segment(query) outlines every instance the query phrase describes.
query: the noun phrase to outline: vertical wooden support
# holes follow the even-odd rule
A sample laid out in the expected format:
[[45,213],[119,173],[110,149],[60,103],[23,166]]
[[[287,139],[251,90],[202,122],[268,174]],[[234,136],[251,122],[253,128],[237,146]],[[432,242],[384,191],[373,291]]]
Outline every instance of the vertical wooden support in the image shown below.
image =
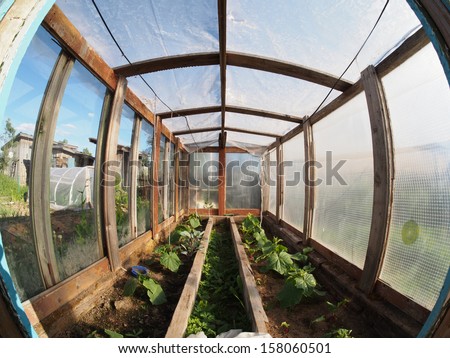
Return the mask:
[[311,241],[314,210],[315,204],[315,194],[316,172],[315,152],[312,128],[310,121],[306,120],[303,125],[304,141],[305,164],[304,171],[305,193],[304,223],[303,231],[304,233],[304,244],[309,245]]
[[137,182],[139,159],[139,139],[141,128],[142,121],[139,116],[135,115],[133,127],[132,139],[131,148],[131,156],[129,164],[130,165],[129,182],[129,211],[130,231],[132,239],[137,237]]
[[223,147],[219,147],[219,163],[218,174],[219,178],[218,197],[218,215],[225,215],[226,203],[226,149]]
[[388,236],[391,217],[393,191],[394,169],[394,165],[392,139],[389,116],[382,85],[373,66],[370,66],[362,72],[361,76],[366,95],[371,125],[374,169],[374,186],[372,220],[369,241],[364,268],[359,286],[364,292],[369,293],[371,292],[377,280],[381,268]]
[[105,148],[105,161],[102,174],[103,178],[101,187],[104,193],[104,199],[105,231],[108,256],[112,271],[117,270],[121,265],[118,249],[119,249],[118,242],[116,218],[115,205],[115,181],[116,175],[120,175],[119,164],[117,160],[117,147],[121,116],[127,85],[127,81],[125,77],[120,77],[115,91],[107,130]]
[[283,170],[283,164],[282,149],[282,145],[278,139],[276,150],[276,174],[277,178],[276,189],[276,215],[277,223],[281,223],[280,222],[282,218],[283,194],[284,179]]
[[159,195],[159,183],[158,170],[160,163],[159,164],[160,149],[161,127],[161,119],[157,115],[154,128],[154,134],[153,157],[153,179],[152,183],[153,187],[153,238],[159,233],[158,228],[159,220],[158,218],[159,214],[158,209]]
[[67,82],[74,64],[74,59],[69,55],[62,51],[56,63],[49,81],[40,110],[34,136],[35,140],[33,145],[31,174],[30,181],[30,214],[32,219],[33,235],[38,255],[38,261],[46,288],[51,287],[60,281],[53,241],[53,233],[51,224],[50,209],[50,169],[52,161],[52,152],[54,136],[60,107]]
[[261,187],[262,203],[262,212],[265,212],[269,210],[270,192],[270,154],[266,153],[262,162],[261,168],[262,168],[261,177],[261,181],[262,189]]
[[168,206],[169,200],[169,188],[170,182],[169,184],[170,164],[170,156],[171,142],[167,139],[165,142],[163,164],[163,199],[162,204],[163,216],[163,220],[169,219],[169,204]]
[[102,173],[103,167],[103,163],[105,163],[107,130],[109,119],[111,114],[111,110],[113,98],[113,93],[107,90],[105,96],[102,109],[97,138],[95,157],[94,178],[94,196],[95,224],[99,247],[99,251],[103,256],[104,250],[104,241],[106,237],[105,230],[105,221],[104,192],[101,188],[101,184],[103,179]]
[[181,156],[180,141],[178,137],[176,140],[175,147],[175,151],[174,166],[175,164],[174,173],[175,188],[174,199],[174,205],[175,221],[177,222],[179,218],[179,191],[180,179],[179,181],[180,169],[179,167],[180,163],[180,154]]

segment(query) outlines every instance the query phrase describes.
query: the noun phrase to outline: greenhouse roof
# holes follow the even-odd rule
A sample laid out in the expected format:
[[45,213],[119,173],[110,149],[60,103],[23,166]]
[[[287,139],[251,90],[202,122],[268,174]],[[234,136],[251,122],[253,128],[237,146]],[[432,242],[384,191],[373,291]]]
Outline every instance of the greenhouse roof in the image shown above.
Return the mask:
[[76,1],[58,0],[57,4],[90,44],[117,73],[128,77],[128,85],[154,113],[160,115],[165,125],[191,150],[219,144],[219,134],[226,132],[226,146],[237,146],[252,152],[261,152],[277,139],[302,123],[306,116],[311,116],[320,107],[330,102],[359,79],[361,71],[369,65],[375,65],[420,27],[419,21],[405,0],[348,0],[342,1],[270,0],[182,0],[160,1],[138,0],[127,1],[83,0]]

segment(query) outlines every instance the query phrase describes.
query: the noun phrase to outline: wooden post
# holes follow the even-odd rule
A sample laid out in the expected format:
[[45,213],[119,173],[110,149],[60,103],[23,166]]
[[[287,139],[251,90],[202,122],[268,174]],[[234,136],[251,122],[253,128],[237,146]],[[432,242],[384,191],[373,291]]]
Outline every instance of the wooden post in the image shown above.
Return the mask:
[[159,187],[159,183],[158,170],[160,163],[159,164],[160,149],[161,127],[161,120],[158,116],[156,119],[154,129],[154,134],[153,157],[153,183],[152,181],[153,189],[153,224],[152,228],[153,232],[153,238],[159,233],[158,226],[159,222],[158,217],[158,212],[159,192],[158,194]]
[[132,141],[131,146],[131,151],[129,181],[129,210],[130,232],[133,239],[137,237],[137,182],[139,159],[139,140],[141,129],[142,120],[139,116],[135,115],[133,127]]
[[373,66],[370,66],[362,72],[361,76],[366,95],[371,125],[374,169],[374,183],[373,200],[372,223],[371,227],[368,247],[363,272],[359,286],[365,293],[369,294],[372,290],[377,280],[382,264],[389,232],[389,227],[391,218],[393,191],[394,170],[393,147],[389,116],[382,85]]
[[278,139],[276,150],[276,162],[277,160],[276,169],[277,182],[276,185],[276,215],[277,223],[281,223],[280,222],[282,218],[283,195],[284,178],[283,171],[283,162],[282,145]]
[[175,151],[174,166],[175,164],[174,173],[175,188],[174,199],[174,205],[175,221],[178,222],[179,216],[179,186],[180,182],[179,180],[180,170],[179,166],[180,162],[180,157],[181,151],[179,143],[180,143],[179,138],[177,138],[176,141],[175,147]]
[[266,153],[263,160],[261,168],[262,168],[262,178],[261,182],[262,186],[261,192],[262,196],[262,207],[260,211],[265,212],[269,210],[270,190],[270,154]]
[[54,136],[56,128],[56,124],[65,88],[70,74],[74,64],[74,59],[69,55],[62,51],[59,56],[48,84],[40,110],[34,136],[35,140],[33,145],[31,173],[30,180],[30,214],[32,219],[33,235],[38,256],[38,261],[46,288],[53,286],[60,280],[53,240],[53,232],[51,223],[50,208],[50,170],[52,158],[52,152]]
[[163,216],[163,220],[167,220],[169,217],[169,209],[168,205],[169,199],[169,187],[170,159],[170,153],[171,143],[168,138],[165,142],[163,165],[163,200],[162,204]]
[[219,178],[218,197],[218,215],[221,216],[225,214],[226,204],[226,150],[224,147],[220,147],[219,152],[219,163],[218,174]]
[[119,166],[117,159],[117,149],[120,124],[121,117],[127,85],[127,81],[124,77],[120,77],[117,84],[112,105],[111,112],[107,129],[105,148],[105,160],[101,187],[104,193],[105,223],[105,231],[108,255],[111,267],[113,271],[117,270],[121,265],[118,249],[119,249],[117,230],[115,204],[115,182],[116,174],[120,175]]
[[312,127],[309,120],[306,120],[303,125],[304,141],[305,163],[304,171],[305,191],[304,225],[303,229],[304,235],[304,244],[309,245],[311,241],[314,210],[315,204],[315,183],[316,179],[315,152],[313,137]]

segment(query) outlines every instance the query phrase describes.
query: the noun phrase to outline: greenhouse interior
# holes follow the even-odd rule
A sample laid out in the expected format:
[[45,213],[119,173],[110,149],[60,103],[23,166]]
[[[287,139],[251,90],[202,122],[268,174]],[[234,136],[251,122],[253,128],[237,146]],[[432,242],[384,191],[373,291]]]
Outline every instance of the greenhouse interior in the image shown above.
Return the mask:
[[450,6],[447,0],[306,1],[290,0],[116,0],[0,0],[0,337],[236,337],[255,336],[280,338],[367,337],[450,337]]

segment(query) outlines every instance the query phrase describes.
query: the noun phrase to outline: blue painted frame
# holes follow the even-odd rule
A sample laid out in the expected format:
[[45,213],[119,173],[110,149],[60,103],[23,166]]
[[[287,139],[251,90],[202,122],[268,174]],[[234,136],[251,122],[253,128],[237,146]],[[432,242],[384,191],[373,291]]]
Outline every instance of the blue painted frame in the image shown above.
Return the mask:
[[[5,109],[14,80],[20,64],[31,41],[48,12],[54,4],[56,0],[43,0],[43,5],[31,24],[25,36],[19,45],[13,62],[9,71],[6,75],[5,81],[3,86],[0,90],[0,118],[4,118]],[[2,238],[0,232],[0,276],[5,283],[8,294],[22,324],[30,337],[37,338],[38,336],[26,315],[20,299],[14,286],[6,260],[4,252]],[[14,0],[4,0],[0,6],[0,22],[8,10],[13,6]]]

